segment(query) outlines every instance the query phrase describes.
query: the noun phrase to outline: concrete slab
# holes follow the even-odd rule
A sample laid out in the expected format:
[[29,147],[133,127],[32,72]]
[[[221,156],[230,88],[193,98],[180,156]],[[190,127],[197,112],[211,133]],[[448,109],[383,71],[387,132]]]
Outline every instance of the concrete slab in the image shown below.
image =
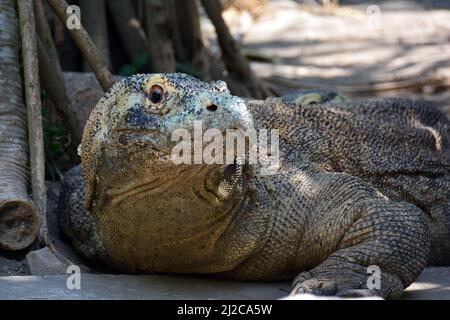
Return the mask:
[[65,264],[60,261],[47,247],[41,249],[29,252],[26,256],[26,261],[32,275],[41,275],[60,274],[64,274],[67,268]]
[[265,283],[254,283],[222,280],[203,277],[193,277],[154,275],[119,275],[97,274],[81,274],[81,289],[67,289],[67,282],[69,275],[31,276],[20,276],[0,277],[0,299],[113,299],[244,299],[278,299],[287,295],[290,287],[289,282]]
[[[152,275],[122,275],[100,274],[81,274],[81,289],[67,289],[67,282],[69,275],[29,276],[12,276],[0,277],[0,299],[162,299],[240,299],[244,300],[251,299],[279,299],[287,296],[290,286],[289,282],[260,283],[232,281],[204,277]],[[417,281],[406,290],[404,299],[450,299],[450,267],[445,268],[427,268]],[[310,300],[311,296],[303,297]]]
[[406,289],[405,294],[403,298],[409,300],[425,299],[442,300],[450,300],[450,267],[435,267],[431,268],[427,268],[417,280],[411,286]]

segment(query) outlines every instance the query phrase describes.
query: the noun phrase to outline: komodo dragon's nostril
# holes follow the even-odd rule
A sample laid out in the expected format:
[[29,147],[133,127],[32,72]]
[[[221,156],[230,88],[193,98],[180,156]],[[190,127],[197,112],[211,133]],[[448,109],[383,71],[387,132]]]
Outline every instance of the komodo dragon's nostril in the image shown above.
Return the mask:
[[218,106],[214,104],[210,104],[212,105],[209,105],[205,108],[209,111],[214,112],[218,109]]

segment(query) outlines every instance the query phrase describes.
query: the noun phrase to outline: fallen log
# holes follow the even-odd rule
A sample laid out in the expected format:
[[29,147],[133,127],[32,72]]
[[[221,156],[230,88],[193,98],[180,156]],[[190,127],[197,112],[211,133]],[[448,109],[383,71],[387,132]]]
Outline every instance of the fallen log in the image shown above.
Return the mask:
[[22,96],[22,91],[19,66],[19,55],[20,39],[18,19],[14,0],[0,0],[0,20],[2,24],[0,35],[0,84],[0,248],[8,250],[20,250],[30,245],[35,239],[39,231],[40,221],[38,210],[28,195],[29,171],[27,133],[27,122],[26,111]]

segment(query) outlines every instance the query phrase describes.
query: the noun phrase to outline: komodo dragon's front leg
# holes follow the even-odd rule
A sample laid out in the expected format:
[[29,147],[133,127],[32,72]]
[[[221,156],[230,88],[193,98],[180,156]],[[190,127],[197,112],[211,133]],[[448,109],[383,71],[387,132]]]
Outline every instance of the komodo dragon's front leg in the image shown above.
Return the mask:
[[[425,214],[414,205],[404,202],[393,202],[360,179],[346,174],[334,173],[312,174],[311,181],[315,181],[318,192],[306,226],[307,232],[314,233],[301,240],[299,256],[308,255],[322,262],[312,269],[299,274],[293,282],[293,293],[311,293],[321,295],[359,296],[374,296],[393,297],[400,296],[403,290],[414,281],[426,265],[430,243]],[[374,265],[380,268],[380,284],[379,288],[368,286],[368,278],[371,274],[367,267]],[[332,252],[326,252],[324,248],[331,248]]]

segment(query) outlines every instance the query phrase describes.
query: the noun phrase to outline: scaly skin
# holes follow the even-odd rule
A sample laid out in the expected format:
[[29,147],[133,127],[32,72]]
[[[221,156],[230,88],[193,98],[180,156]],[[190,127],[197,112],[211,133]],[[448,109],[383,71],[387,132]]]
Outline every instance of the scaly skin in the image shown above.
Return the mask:
[[[415,280],[427,264],[441,265],[450,263],[450,123],[441,113],[423,103],[394,99],[355,104],[296,105],[274,100],[245,102],[231,95],[223,82],[205,83],[183,74],[135,75],[115,85],[94,109],[85,128],[82,144],[79,148],[82,164],[69,172],[63,187],[59,211],[60,226],[81,253],[127,272],[206,273],[229,278],[252,280],[294,279],[293,293],[304,292],[326,295],[396,297]],[[205,129],[278,129],[280,136],[280,168],[272,175],[261,175],[257,165],[175,164],[170,160],[170,152],[177,143],[170,140],[173,129],[184,128],[192,132],[194,120],[201,120]],[[381,269],[381,289],[369,289],[367,266],[376,265]],[[155,83],[164,89],[163,101],[153,104],[149,99],[149,90]]]

